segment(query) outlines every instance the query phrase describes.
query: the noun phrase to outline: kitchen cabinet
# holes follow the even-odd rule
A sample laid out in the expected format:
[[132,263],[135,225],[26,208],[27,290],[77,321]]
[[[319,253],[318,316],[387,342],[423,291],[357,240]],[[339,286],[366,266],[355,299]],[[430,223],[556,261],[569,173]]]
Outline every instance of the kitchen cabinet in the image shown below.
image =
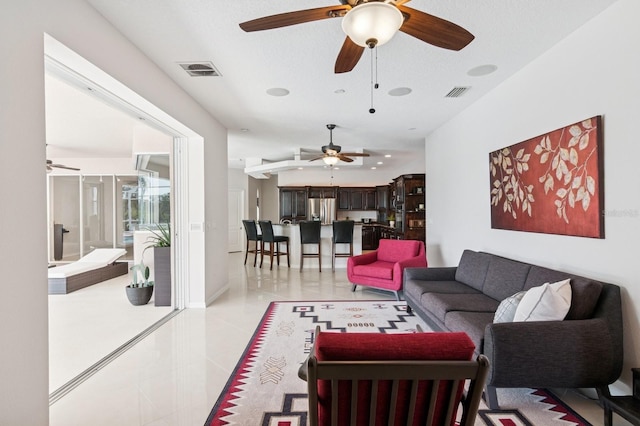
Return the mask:
[[364,210],[377,210],[377,193],[375,188],[364,189],[363,192]]
[[308,187],[308,198],[336,198],[337,187]]
[[411,175],[403,175],[395,179],[393,184],[395,192],[395,229],[397,233],[401,235],[402,239],[409,239],[425,241],[425,186],[425,174],[413,174]]
[[345,210],[362,211],[367,210],[376,210],[376,189],[367,187],[342,187],[338,189],[338,210]]
[[307,219],[307,189],[303,187],[280,187],[280,220],[289,220],[293,222],[296,222]]
[[378,247],[378,242],[377,227],[372,225],[362,225],[362,250],[376,250]]
[[387,223],[387,216],[390,203],[389,202],[390,193],[389,189],[389,185],[383,185],[379,186],[376,186],[376,199],[377,221],[380,223]]

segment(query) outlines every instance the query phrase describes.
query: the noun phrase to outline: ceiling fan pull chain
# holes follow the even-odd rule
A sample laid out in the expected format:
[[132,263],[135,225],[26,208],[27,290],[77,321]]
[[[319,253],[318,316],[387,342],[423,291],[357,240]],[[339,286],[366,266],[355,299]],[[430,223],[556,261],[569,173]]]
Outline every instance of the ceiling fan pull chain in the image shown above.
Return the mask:
[[375,86],[376,88],[377,84],[376,82],[374,86],[374,57],[373,48],[370,48],[370,77],[371,75],[370,82],[371,106],[369,110],[369,112],[372,114],[376,112],[374,106],[374,99],[373,101],[374,96],[373,92]]
[[378,63],[377,46],[376,44],[375,51],[375,82],[374,89],[378,89],[379,88],[378,79]]

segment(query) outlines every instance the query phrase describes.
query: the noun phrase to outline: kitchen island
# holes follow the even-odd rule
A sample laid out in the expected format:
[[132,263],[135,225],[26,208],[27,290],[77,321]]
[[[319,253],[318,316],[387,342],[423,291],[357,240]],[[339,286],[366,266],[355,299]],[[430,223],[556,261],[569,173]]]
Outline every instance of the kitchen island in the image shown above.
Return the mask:
[[[273,223],[274,235],[283,235],[289,237],[289,244],[291,268],[300,268],[300,263],[301,244],[300,241],[300,229],[298,224],[277,224]],[[323,224],[321,228],[321,250],[322,254],[321,258],[323,270],[331,272],[331,265],[332,261],[331,256],[332,248],[331,241],[333,232],[333,228],[331,224]],[[361,223],[356,223],[354,227],[353,244],[353,254],[357,255],[362,253],[362,227]],[[318,260],[315,258],[305,258],[304,265],[304,269],[318,269]],[[336,269],[346,269],[347,257],[337,257],[335,263]],[[337,253],[348,252],[348,244],[337,244],[336,249]],[[317,246],[311,244],[305,247],[305,252],[312,253],[317,250]],[[268,264],[268,259],[266,259],[264,265]],[[286,258],[283,263],[286,267]],[[281,256],[281,267],[283,265]]]

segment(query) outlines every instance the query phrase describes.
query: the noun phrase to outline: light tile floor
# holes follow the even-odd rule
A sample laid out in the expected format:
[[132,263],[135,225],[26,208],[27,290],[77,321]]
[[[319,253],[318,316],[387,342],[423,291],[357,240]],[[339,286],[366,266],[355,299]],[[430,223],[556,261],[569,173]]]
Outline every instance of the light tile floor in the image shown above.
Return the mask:
[[155,307],[152,299],[146,306],[132,306],[125,295],[125,287],[130,281],[129,275],[123,275],[65,295],[49,295],[49,338],[50,392],[54,391],[171,312],[172,307]]
[[[206,309],[190,309],[182,312],[50,407],[50,426],[88,425],[203,425],[208,415],[270,302],[282,300],[346,300],[359,299],[370,300],[393,299],[390,293],[359,289],[353,294],[344,269],[335,272],[310,270],[302,272],[282,266],[271,271],[243,265],[243,253],[229,254],[230,270],[230,289]],[[578,412],[595,425],[602,424],[602,410],[592,401],[573,391],[555,391]],[[628,424],[616,417],[614,425]]]

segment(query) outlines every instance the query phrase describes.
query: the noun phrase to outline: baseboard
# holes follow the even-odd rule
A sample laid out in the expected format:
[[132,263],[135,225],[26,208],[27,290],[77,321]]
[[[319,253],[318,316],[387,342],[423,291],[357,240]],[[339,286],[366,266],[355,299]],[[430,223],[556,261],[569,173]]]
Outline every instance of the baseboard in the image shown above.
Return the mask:
[[224,286],[216,292],[213,295],[206,299],[204,308],[205,308],[210,305],[219,297],[224,293],[230,289],[230,285],[227,283],[228,284]]

